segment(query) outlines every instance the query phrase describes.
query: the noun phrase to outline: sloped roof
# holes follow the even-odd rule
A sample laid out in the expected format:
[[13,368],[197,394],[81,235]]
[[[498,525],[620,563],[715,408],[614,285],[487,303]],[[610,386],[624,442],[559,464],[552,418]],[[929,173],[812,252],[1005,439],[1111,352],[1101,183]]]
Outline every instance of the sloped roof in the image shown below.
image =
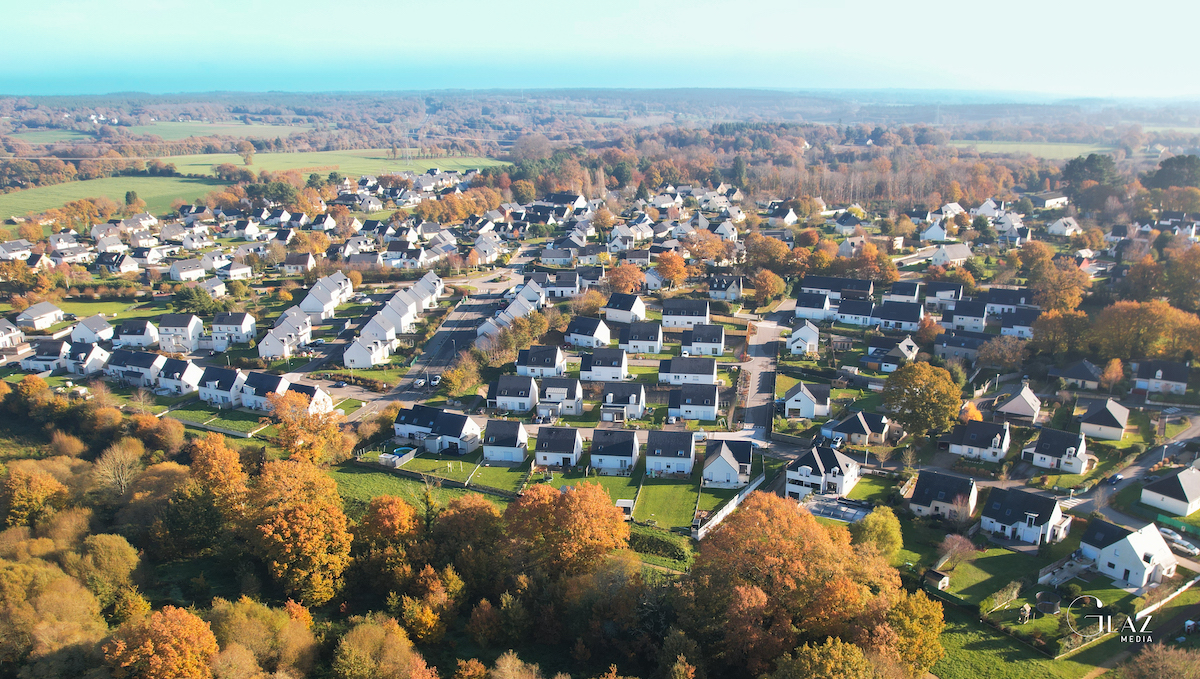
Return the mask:
[[1081,543],[1088,544],[1099,549],[1103,549],[1124,539],[1135,531],[1129,529],[1101,519],[1092,519],[1081,539]]
[[717,385],[686,384],[669,392],[668,408],[678,408],[684,405],[719,405],[719,389]]
[[1174,499],[1185,502],[1190,504],[1200,497],[1200,471],[1193,467],[1187,467],[1177,474],[1158,480],[1148,485],[1143,489]]
[[1052,497],[1015,488],[993,488],[983,509],[982,515],[1007,525],[1026,521],[1027,515],[1032,514],[1036,516],[1035,525],[1043,525],[1050,520],[1058,501]]
[[742,440],[723,440],[709,439],[706,444],[704,467],[706,469],[718,459],[724,459],[736,470],[740,464],[751,465],[755,445],[750,441]]
[[809,467],[815,475],[824,476],[834,469],[839,469],[844,475],[855,463],[850,457],[832,448],[821,446],[812,448],[788,464],[786,469],[795,470],[805,466]]
[[636,432],[628,430],[606,430],[596,429],[593,434],[591,453],[593,456],[598,455],[617,457],[624,457],[632,459],[640,447]]
[[555,452],[570,453],[574,452],[576,439],[578,433],[576,429],[564,427],[541,427],[538,432],[536,448],[539,452]]
[[725,330],[724,326],[712,324],[701,324],[693,326],[690,330],[685,330],[682,334],[681,342],[684,346],[695,343],[724,343]]
[[792,387],[784,396],[784,401],[789,401],[799,394],[803,394],[817,405],[828,405],[831,393],[831,387],[827,384],[806,383],[802,381]]
[[1098,426],[1119,428],[1124,429],[1128,421],[1129,410],[1110,398],[1093,404],[1093,405],[1085,415],[1080,418],[1081,423]]
[[497,420],[489,420],[486,426],[484,437],[484,444],[505,447],[517,447],[528,442],[520,440],[522,425],[521,421]]
[[951,475],[946,473],[928,470],[920,471],[911,501],[911,503],[927,507],[936,501],[947,503],[953,503],[958,496],[969,497],[971,491],[975,484],[973,479]]
[[665,359],[660,361],[659,370],[660,374],[672,373],[677,374],[713,374],[716,369],[716,362],[714,358],[694,357]]

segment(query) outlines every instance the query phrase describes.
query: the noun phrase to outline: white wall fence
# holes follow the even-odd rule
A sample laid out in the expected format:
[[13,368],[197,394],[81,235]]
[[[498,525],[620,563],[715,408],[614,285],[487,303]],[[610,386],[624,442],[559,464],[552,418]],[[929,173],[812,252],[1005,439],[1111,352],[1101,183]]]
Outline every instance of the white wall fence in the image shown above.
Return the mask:
[[765,471],[755,479],[715,513],[701,526],[692,528],[692,537],[697,541],[701,540],[735,510],[749,493],[757,489],[766,479]]

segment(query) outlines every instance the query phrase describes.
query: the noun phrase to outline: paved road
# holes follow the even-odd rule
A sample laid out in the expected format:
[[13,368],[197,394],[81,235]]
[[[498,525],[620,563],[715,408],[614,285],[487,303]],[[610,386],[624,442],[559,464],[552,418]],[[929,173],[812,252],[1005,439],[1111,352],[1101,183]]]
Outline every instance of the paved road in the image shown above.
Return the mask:
[[[386,397],[390,400],[414,400],[427,398],[434,392],[428,385],[429,378],[446,370],[460,351],[470,348],[476,339],[476,329],[484,320],[493,314],[500,297],[495,294],[478,294],[458,304],[447,316],[435,335],[425,344],[424,351],[412,365],[406,378],[402,379],[397,389]],[[427,382],[425,388],[418,388],[413,385],[417,379],[423,379]]]

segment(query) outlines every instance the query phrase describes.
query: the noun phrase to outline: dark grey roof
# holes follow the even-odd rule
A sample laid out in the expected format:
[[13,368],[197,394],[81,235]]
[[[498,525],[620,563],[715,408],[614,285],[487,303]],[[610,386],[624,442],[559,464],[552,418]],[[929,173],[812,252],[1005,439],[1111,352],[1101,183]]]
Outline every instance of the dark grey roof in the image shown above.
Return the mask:
[[1102,371],[1100,368],[1086,359],[1083,359],[1072,364],[1061,370],[1051,367],[1048,372],[1049,377],[1059,377],[1067,379],[1090,381],[1099,381]]
[[1098,549],[1103,549],[1122,540],[1135,531],[1129,529],[1101,519],[1092,519],[1081,539],[1081,543],[1090,545]]
[[975,483],[972,479],[929,470],[920,471],[911,501],[910,503],[928,507],[935,501],[947,503],[953,503],[958,496],[968,497]]
[[1041,311],[1037,309],[1017,309],[1012,312],[1004,312],[1002,315],[1001,325],[1003,328],[1024,327],[1031,327],[1036,320],[1041,315]]
[[825,290],[832,292],[839,292],[845,290],[851,290],[870,293],[874,290],[873,281],[838,277],[822,276],[816,276],[808,275],[801,280],[801,288]]
[[633,458],[640,445],[635,431],[626,430],[596,429],[593,434],[591,452],[593,456],[601,454],[607,456]]
[[567,453],[574,452],[576,438],[579,432],[575,429],[564,427],[541,427],[538,433],[536,447],[539,452],[554,452]]
[[609,298],[604,308],[609,309],[613,309],[625,311],[631,311],[640,297],[637,295],[629,294],[613,293]]
[[233,369],[209,366],[204,369],[200,384],[207,385],[210,383],[215,383],[214,389],[221,391],[228,391],[232,389],[236,381],[238,372]]
[[886,431],[887,425],[884,415],[862,411],[858,411],[850,415],[832,427],[833,432],[838,433],[867,435],[871,433],[881,434]]
[[1004,525],[1011,525],[1015,523],[1025,523],[1028,514],[1036,515],[1035,525],[1042,526],[1050,520],[1058,501],[1052,497],[1031,492],[1016,488],[992,488],[982,512],[982,516],[990,518]]
[[694,440],[693,433],[685,431],[681,432],[673,431],[651,430],[648,434],[646,456],[651,457],[689,457],[694,450]]
[[621,328],[619,336],[619,344],[625,344],[632,340],[637,341],[658,340],[662,340],[662,333],[661,324],[657,322],[636,322],[631,324],[627,327]]
[[820,293],[809,293],[801,292],[796,295],[796,307],[805,308],[811,308],[820,309],[825,308],[828,302],[828,295]]
[[1083,440],[1082,434],[1044,428],[1040,430],[1034,449],[1035,453],[1058,458],[1063,457],[1068,449],[1073,449],[1077,451],[1081,448]]
[[191,361],[183,359],[168,358],[160,370],[160,376],[166,379],[180,379],[191,363]]
[[955,307],[952,313],[957,317],[986,318],[986,302],[967,300],[960,300],[955,303]]
[[244,386],[253,390],[255,396],[263,396],[272,393],[276,393],[280,385],[284,380],[283,376],[262,372],[252,371],[247,373]]
[[532,346],[528,349],[520,350],[518,354],[517,365],[538,367],[543,366],[552,366],[556,365],[556,359],[560,354],[560,350],[555,346]]
[[597,348],[591,353],[585,353],[581,355],[581,371],[587,371],[597,367],[619,367],[625,363],[625,351],[621,349],[609,349]]
[[1003,442],[1005,427],[1003,423],[985,422],[977,420],[973,420],[963,424],[955,425],[947,437],[951,443],[986,448],[992,447],[992,443],[998,435]]
[[714,275],[709,278],[708,284],[710,290],[721,291],[726,291],[735,284],[744,287],[744,277],[740,276],[720,275]]
[[501,375],[497,382],[497,395],[509,397],[526,398],[537,392],[537,387],[532,377],[528,376],[510,375]]
[[817,475],[823,476],[831,470],[837,468],[843,473],[847,472],[854,462],[850,457],[834,449],[822,446],[823,447],[814,447],[796,459],[788,463],[787,469],[796,470],[806,465]]
[[908,296],[915,296],[919,295],[920,289],[922,283],[918,281],[901,281],[892,284],[890,290],[890,294]]
[[152,366],[160,358],[159,354],[148,352],[125,350],[127,349],[114,349],[109,358],[108,362],[108,366],[148,368]]
[[920,321],[923,315],[923,304],[912,302],[884,302],[875,309],[874,316],[883,320],[893,321],[910,322],[916,323]]
[[716,369],[716,362],[714,358],[694,357],[666,359],[660,361],[659,374],[671,373],[682,374],[713,374]]
[[190,324],[192,319],[200,319],[193,314],[165,314],[159,318],[159,328],[185,328]]
[[589,317],[574,317],[570,322],[566,332],[567,335],[576,334],[589,337],[594,336],[603,323],[602,319]]
[[806,383],[802,381],[792,387],[784,396],[784,401],[789,401],[798,394],[805,393],[816,405],[828,405],[831,394],[831,389],[830,385],[826,384]]
[[70,346],[68,356],[71,360],[84,360],[96,350],[98,347],[95,343],[73,342]]
[[719,389],[717,385],[686,384],[669,392],[669,408],[678,408],[684,405],[719,405]]
[[1200,472],[1192,467],[1186,467],[1179,473],[1159,480],[1147,485],[1144,489],[1189,504],[1200,497]]
[[117,336],[134,335],[143,335],[148,333],[151,326],[150,321],[143,319],[131,319],[123,322],[117,332]]
[[682,333],[682,344],[685,346],[695,343],[702,343],[723,344],[724,340],[725,330],[724,326],[712,324],[701,324],[696,325]]
[[953,299],[960,299],[963,292],[963,285],[960,283],[956,283],[937,281],[925,282],[926,292],[926,296],[935,296],[939,293],[944,292],[951,292]]
[[575,378],[559,377],[543,377],[539,382],[539,394],[541,399],[548,399],[548,390],[553,389],[562,389],[566,390],[565,398],[569,400],[573,400],[579,396],[580,385],[579,380]]
[[668,299],[663,301],[663,316],[682,316],[695,317],[708,315],[709,309],[709,300],[677,299]]
[[[1137,360],[1136,378],[1149,380],[1160,379],[1168,381],[1184,383],[1188,382],[1189,374],[1187,366],[1181,363],[1162,360]],[[1162,378],[1156,377],[1158,371],[1162,370]]]
[[607,382],[603,384],[601,399],[601,403],[609,403],[609,397],[612,396],[612,403],[626,405],[630,404],[630,398],[634,396],[636,404],[644,404],[645,400],[645,387],[641,383],[635,382]]
[[505,447],[515,447],[528,442],[519,440],[522,423],[518,421],[498,420],[489,420],[486,426],[484,438],[484,444]]
[[1105,427],[1124,428],[1128,422],[1129,410],[1110,398],[1102,401],[1095,402],[1085,415],[1080,418],[1081,423]]
[[310,385],[296,384],[289,384],[286,392],[293,392],[301,394],[309,398],[309,400],[315,399],[319,391],[319,387]]
[[59,357],[63,355],[64,350],[69,350],[70,346],[68,342],[56,340],[44,341],[36,342],[34,346],[34,355],[37,357],[49,357],[47,356]]
[[1033,305],[1033,292],[1026,288],[1007,289],[1009,288],[994,288],[989,290],[986,297],[986,301],[991,304],[1010,305],[1020,306],[1023,305]]
[[213,325],[241,325],[245,319],[249,318],[249,314],[242,312],[223,312],[215,314]]
[[[935,341],[935,345],[976,350],[990,339],[978,337],[974,337],[972,333],[966,333],[959,331],[939,334]],[[995,336],[989,336],[991,339]]]
[[839,304],[838,313],[841,314],[870,317],[874,315],[875,311],[875,307],[874,303],[870,301],[850,300],[844,300]]
[[724,440],[710,439],[706,442],[705,459],[706,465],[712,459],[722,454],[723,450],[728,450],[736,461],[740,464],[752,464],[754,445],[751,441],[743,440]]

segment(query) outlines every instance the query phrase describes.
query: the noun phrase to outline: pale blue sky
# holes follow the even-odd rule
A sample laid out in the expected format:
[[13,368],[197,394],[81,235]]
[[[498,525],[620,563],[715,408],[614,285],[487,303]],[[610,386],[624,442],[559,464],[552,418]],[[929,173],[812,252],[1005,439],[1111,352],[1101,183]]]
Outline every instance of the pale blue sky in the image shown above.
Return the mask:
[[949,2],[944,0],[858,0],[821,2],[774,0],[655,2],[630,1],[494,0],[374,0],[0,0],[0,94],[68,94],[125,91],[165,92],[286,90],[295,91],[585,87],[746,87],[846,89],[892,88],[1015,91],[1064,96],[1200,97],[1200,77],[1189,28],[1200,24],[1200,3],[1194,0]]

